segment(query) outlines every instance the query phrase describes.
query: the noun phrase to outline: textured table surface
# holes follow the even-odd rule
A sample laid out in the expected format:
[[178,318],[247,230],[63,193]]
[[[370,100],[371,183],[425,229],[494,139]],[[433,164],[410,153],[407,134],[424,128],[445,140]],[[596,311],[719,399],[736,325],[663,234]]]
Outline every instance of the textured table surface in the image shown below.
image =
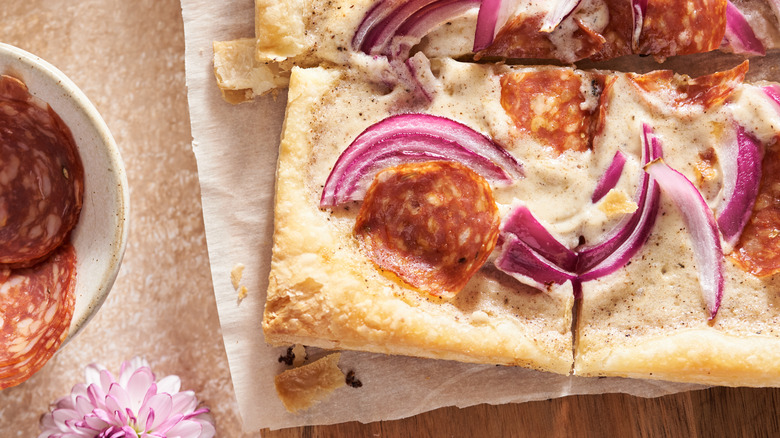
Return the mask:
[[[4,0],[0,13],[0,40],[41,56],[65,72],[92,99],[114,135],[125,162],[131,193],[130,237],[120,274],[104,306],[84,331],[26,383],[0,392],[0,437],[36,437],[39,419],[51,402],[68,393],[73,385],[83,380],[83,367],[97,361],[116,373],[121,362],[136,355],[146,356],[157,375],[178,374],[185,389],[192,389],[213,411],[219,437],[260,436],[242,432],[222,341],[209,272],[195,159],[192,153],[184,69],[184,41],[179,0],[83,0],[75,3],[52,0]],[[653,399],[643,399],[617,394],[574,397],[515,405],[442,409],[403,420],[362,425],[357,423],[261,432],[268,437],[337,436],[642,436],[778,436],[780,432],[780,390],[716,388]]]

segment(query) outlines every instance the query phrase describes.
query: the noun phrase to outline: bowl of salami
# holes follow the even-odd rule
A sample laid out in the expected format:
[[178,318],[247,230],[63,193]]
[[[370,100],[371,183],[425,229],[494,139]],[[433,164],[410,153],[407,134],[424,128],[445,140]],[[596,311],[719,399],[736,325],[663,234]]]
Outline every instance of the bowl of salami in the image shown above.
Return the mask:
[[59,70],[38,57],[15,47],[0,43],[0,390],[23,382],[40,369],[58,349],[79,332],[95,314],[105,300],[116,278],[126,246],[129,199],[127,180],[121,157],[113,138],[101,116],[83,92]]

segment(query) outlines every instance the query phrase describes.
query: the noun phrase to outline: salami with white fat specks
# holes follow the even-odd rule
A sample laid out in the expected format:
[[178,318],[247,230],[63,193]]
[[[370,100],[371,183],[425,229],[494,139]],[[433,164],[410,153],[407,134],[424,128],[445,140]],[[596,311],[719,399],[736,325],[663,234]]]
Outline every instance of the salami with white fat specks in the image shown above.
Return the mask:
[[11,269],[5,268],[0,269],[0,390],[16,385],[26,380],[43,366],[57,350],[67,335],[71,321],[75,304],[76,260],[75,250],[71,244],[65,242],[46,260],[30,268]]
[[355,226],[355,234],[372,261],[383,271],[393,274],[415,288],[445,299],[453,298],[484,263],[496,244],[500,219],[490,186],[483,178],[464,165],[456,162],[434,161],[419,163],[409,163],[385,169],[376,176],[364,199]]
[[63,243],[76,224],[82,207],[84,173],[82,164],[71,132],[51,108],[44,108],[37,104],[23,83],[9,76],[0,76],[0,263],[12,268],[31,266],[45,258]]

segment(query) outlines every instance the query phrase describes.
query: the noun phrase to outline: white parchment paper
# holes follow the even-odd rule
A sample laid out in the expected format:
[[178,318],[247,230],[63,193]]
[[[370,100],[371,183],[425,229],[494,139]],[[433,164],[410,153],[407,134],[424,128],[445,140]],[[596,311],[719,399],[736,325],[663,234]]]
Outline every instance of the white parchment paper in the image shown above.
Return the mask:
[[[360,388],[342,387],[326,400],[303,413],[294,415],[286,412],[273,388],[273,377],[284,368],[277,360],[285,349],[273,348],[264,343],[261,326],[271,251],[274,175],[286,99],[284,92],[235,107],[223,101],[214,79],[212,65],[212,42],[254,36],[254,0],[182,0],[186,46],[186,71],[193,142],[201,185],[203,212],[213,281],[224,340],[237,399],[246,431],[304,425],[329,424],[354,420],[365,422],[402,418],[445,406],[468,406],[481,403],[497,404],[545,399],[574,394],[621,392],[650,397],[691,389],[699,386],[624,379],[595,379],[561,376],[522,369],[353,352],[345,352],[339,365],[344,370],[354,370],[364,385]],[[668,61],[662,67],[693,74],[736,65],[734,57],[717,55]],[[778,57],[776,53],[751,64],[751,79],[777,79]],[[241,302],[230,280],[230,270],[238,263],[246,265],[241,283],[249,289],[249,295]],[[613,68],[646,71],[659,66],[649,59],[616,60]]]

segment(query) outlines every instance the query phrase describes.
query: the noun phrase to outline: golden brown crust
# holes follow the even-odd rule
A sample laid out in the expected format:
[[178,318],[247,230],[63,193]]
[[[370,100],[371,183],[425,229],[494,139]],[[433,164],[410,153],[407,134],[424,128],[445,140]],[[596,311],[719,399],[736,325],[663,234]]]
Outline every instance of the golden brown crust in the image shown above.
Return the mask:
[[277,394],[287,410],[294,413],[308,408],[329,395],[336,389],[345,385],[345,376],[338,366],[341,353],[333,353],[306,365],[287,370],[276,376],[274,382]]

